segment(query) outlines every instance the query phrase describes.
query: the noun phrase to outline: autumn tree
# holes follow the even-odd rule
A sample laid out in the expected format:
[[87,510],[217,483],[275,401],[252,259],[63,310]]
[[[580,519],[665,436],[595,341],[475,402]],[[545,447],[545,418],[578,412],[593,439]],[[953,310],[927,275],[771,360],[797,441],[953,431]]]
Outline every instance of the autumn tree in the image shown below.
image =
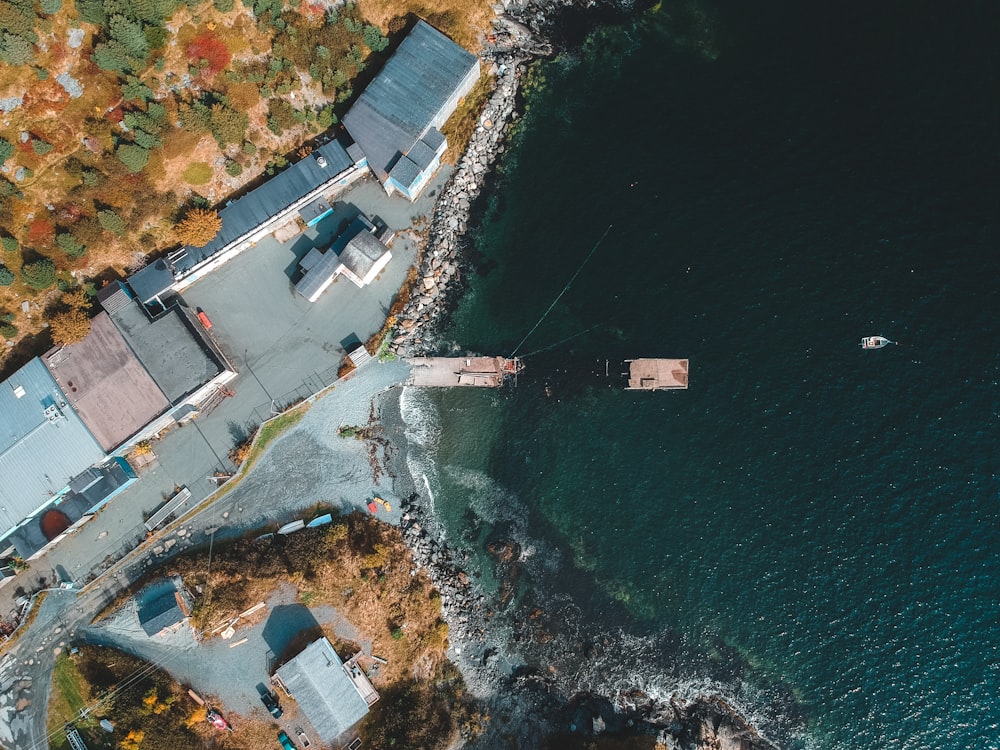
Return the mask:
[[85,338],[90,331],[91,325],[90,319],[84,311],[78,308],[74,308],[69,310],[57,313],[51,317],[49,324],[53,342],[59,346],[63,346],[79,342]]
[[197,247],[201,247],[207,244],[215,237],[221,228],[221,220],[216,211],[196,208],[188,212],[184,219],[176,226],[175,230],[177,238],[183,244]]

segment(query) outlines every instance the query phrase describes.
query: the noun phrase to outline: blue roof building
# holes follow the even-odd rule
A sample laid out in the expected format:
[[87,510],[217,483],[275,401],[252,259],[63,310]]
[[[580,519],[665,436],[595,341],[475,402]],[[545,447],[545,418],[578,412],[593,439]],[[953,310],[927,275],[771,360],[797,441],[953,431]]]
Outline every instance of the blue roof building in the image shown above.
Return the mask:
[[36,357],[0,385],[0,524],[0,540],[6,539],[20,525],[54,502],[67,491],[70,480],[107,456],[100,444],[69,404],[66,397],[40,359]]
[[448,142],[439,130],[454,111],[460,99],[468,93],[479,78],[480,70],[478,58],[423,21],[419,21],[344,117],[344,125],[367,159],[368,165],[389,193],[399,192],[414,201],[438,167]]

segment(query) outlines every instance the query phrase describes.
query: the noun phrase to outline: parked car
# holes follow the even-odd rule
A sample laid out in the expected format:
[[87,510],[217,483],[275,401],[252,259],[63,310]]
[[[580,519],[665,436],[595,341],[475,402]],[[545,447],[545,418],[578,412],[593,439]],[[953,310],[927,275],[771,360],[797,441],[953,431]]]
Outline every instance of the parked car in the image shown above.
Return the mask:
[[283,750],[297,750],[296,746],[292,740],[288,736],[284,731],[280,731],[278,735],[278,739],[282,746]]
[[262,691],[260,694],[262,702],[272,716],[277,719],[283,715],[283,712],[274,694],[269,691]]

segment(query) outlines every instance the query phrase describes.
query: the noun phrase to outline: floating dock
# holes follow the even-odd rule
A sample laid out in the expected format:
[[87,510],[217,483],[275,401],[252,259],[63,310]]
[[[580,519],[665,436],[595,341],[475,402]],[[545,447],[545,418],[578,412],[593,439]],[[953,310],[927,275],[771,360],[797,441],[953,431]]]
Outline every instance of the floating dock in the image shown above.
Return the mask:
[[688,389],[688,359],[635,359],[625,361],[629,366],[627,390],[647,390]]
[[406,360],[411,366],[411,374],[406,384],[418,387],[477,387],[496,388],[500,386],[510,377],[516,378],[517,374],[523,370],[523,363],[517,358],[497,357],[452,357],[410,358]]

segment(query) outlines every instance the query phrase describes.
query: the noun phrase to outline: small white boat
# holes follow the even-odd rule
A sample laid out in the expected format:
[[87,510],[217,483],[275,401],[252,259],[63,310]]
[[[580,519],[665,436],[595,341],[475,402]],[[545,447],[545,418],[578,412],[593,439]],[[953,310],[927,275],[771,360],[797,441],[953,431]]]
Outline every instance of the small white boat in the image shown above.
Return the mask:
[[869,336],[862,338],[860,346],[864,349],[880,349],[890,344],[899,344],[882,336]]

